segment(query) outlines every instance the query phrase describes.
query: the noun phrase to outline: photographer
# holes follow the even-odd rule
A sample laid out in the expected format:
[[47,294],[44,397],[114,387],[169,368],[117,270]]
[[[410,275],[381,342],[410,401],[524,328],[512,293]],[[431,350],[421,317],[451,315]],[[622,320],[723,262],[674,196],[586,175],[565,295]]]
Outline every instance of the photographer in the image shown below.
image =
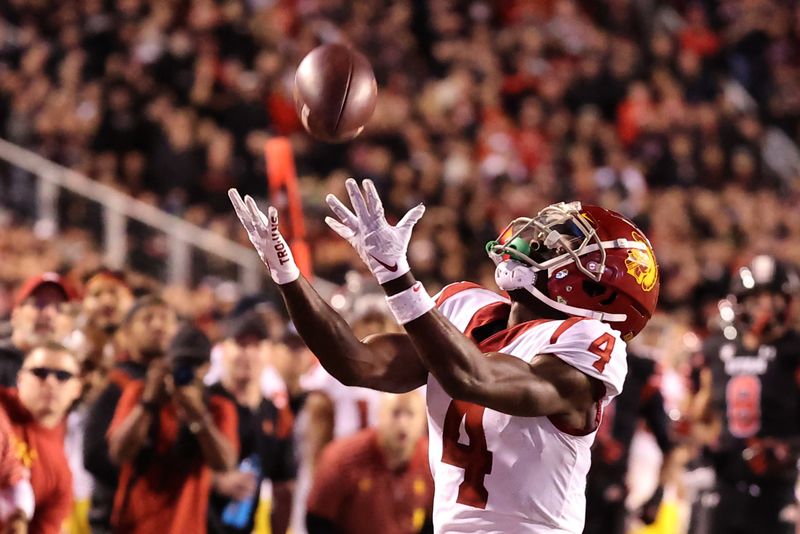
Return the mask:
[[219,395],[210,394],[202,384],[202,379],[208,368],[211,346],[207,336],[192,326],[183,326],[171,342],[165,359],[156,359],[149,364],[144,381],[131,382],[123,392],[109,430],[109,450],[112,460],[120,465],[120,475],[112,516],[112,526],[115,533],[204,533],[213,471],[227,471],[234,467],[238,447],[236,407],[231,401]]

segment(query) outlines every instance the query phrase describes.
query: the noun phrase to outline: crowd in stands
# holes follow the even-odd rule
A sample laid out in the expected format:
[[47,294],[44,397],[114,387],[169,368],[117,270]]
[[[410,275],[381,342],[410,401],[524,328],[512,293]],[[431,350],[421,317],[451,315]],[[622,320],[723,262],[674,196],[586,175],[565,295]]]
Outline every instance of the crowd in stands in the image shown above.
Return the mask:
[[[771,252],[799,261],[798,238],[797,168],[787,164],[785,151],[770,150],[769,135],[779,130],[791,141],[800,141],[800,100],[795,89],[800,73],[800,7],[797,2],[742,0],[649,2],[553,0],[548,1],[320,2],[205,1],[171,2],[75,0],[51,6],[46,2],[8,2],[0,12],[0,133],[7,139],[212,230],[246,241],[231,214],[225,192],[231,185],[262,198],[267,194],[262,141],[273,134],[290,136],[298,169],[316,272],[337,283],[359,262],[322,225],[324,193],[340,193],[345,176],[373,178],[395,216],[421,201],[430,209],[416,231],[410,258],[419,276],[434,287],[453,280],[490,277],[491,265],[483,259],[482,247],[511,217],[531,214],[554,200],[577,199],[616,209],[635,219],[653,238],[665,276],[664,303],[672,308],[702,300],[729,264],[753,252]],[[344,146],[314,142],[298,123],[291,96],[294,69],[303,55],[320,42],[340,39],[367,53],[380,85],[378,109],[361,138]],[[97,236],[97,212],[84,202],[70,197],[62,202],[60,226],[67,235],[52,236],[47,228],[26,226],[35,210],[32,179],[9,168],[2,177],[2,204],[14,214],[3,218],[2,243],[30,242],[29,250],[11,250],[20,262],[6,262],[0,275],[4,284],[18,282],[31,261],[45,268],[91,261],[86,250],[52,243],[76,239],[86,248]],[[149,237],[131,245],[146,252],[138,271],[159,260],[157,239]]]

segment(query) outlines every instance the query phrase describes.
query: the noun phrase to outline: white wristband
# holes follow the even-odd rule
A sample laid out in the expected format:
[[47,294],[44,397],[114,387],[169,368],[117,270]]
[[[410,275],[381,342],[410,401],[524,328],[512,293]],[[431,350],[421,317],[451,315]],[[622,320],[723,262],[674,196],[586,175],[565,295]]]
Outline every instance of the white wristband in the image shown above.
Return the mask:
[[403,325],[421,316],[435,308],[435,302],[428,294],[420,282],[416,282],[413,286],[401,292],[385,298],[392,313],[399,324]]
[[280,285],[291,283],[298,279],[301,273],[300,273],[299,269],[290,256],[291,261],[288,265],[282,266],[280,270],[270,268],[270,274],[274,282]]

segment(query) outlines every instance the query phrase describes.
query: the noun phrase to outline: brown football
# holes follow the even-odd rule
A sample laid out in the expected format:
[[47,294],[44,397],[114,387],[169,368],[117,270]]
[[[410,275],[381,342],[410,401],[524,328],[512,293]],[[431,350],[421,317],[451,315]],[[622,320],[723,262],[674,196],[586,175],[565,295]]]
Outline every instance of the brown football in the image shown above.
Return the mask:
[[361,132],[374,111],[377,99],[377,85],[372,67],[364,55],[342,44],[327,44],[315,48],[304,57],[296,71],[294,87],[294,99],[297,112],[303,125],[310,134],[319,139],[329,142],[343,142],[354,138]]

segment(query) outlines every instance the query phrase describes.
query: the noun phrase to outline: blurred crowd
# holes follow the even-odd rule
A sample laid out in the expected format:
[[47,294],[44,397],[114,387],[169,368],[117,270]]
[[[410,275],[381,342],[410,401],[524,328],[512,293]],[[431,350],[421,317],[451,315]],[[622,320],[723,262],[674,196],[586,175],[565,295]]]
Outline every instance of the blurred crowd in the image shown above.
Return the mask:
[[[433,483],[428,469],[424,398],[417,392],[394,396],[342,385],[325,372],[271,302],[257,296],[240,299],[211,338],[159,295],[130,285],[125,274],[103,268],[88,275],[79,289],[55,272],[32,275],[15,292],[8,337],[0,342],[0,450],[0,532],[46,534],[151,532],[284,533],[292,524],[292,532],[322,533],[384,525],[388,532],[418,532],[430,527]],[[355,332],[361,336],[396,329],[383,309],[373,306],[347,313]],[[36,498],[26,508],[9,487],[28,480]]]
[[[800,178],[791,158],[792,142],[800,143],[800,3],[795,0],[586,0],[407,1],[282,0],[11,0],[0,3],[0,136],[187,220],[248,244],[225,195],[230,186],[264,199],[267,194],[263,141],[276,134],[289,137],[295,157],[315,275],[342,287],[338,306],[367,333],[393,327],[370,305],[354,306],[351,292],[364,292],[359,259],[323,225],[325,193],[341,196],[346,177],[374,179],[391,219],[423,201],[429,209],[415,230],[409,254],[413,271],[432,293],[450,282],[470,278],[493,288],[493,267],[482,247],[513,217],[532,214],[553,201],[574,199],[618,210],[642,227],[653,242],[662,272],[659,354],[667,353],[672,377],[686,377],[689,357],[719,321],[718,301],[727,294],[733,272],[752,256],[763,252],[800,266]],[[65,194],[60,201],[58,231],[37,219],[34,180],[23,171],[3,165],[0,180],[0,317],[12,319],[0,334],[10,340],[11,365],[2,369],[5,385],[15,385],[19,368],[63,370],[70,378],[44,372],[42,383],[66,385],[56,419],[73,417],[71,436],[80,436],[99,395],[116,388],[98,431],[104,447],[109,428],[144,432],[129,417],[159,417],[166,436],[151,443],[173,463],[174,448],[200,436],[206,440],[185,459],[195,498],[222,491],[207,517],[222,521],[228,502],[247,501],[257,479],[272,482],[259,494],[272,496],[274,528],[303,528],[305,502],[315,502],[324,528],[336,504],[312,491],[314,466],[327,442],[378,422],[380,398],[340,388],[317,368],[272,299],[244,297],[233,283],[203,278],[195,287],[161,286],[157,266],[165,259],[163,239],[146,232],[131,240],[131,267],[124,275],[100,276],[117,282],[112,305],[94,303],[89,283],[102,269],[99,210],[84,200]],[[301,128],[291,99],[294,71],[301,58],[319,43],[349,42],[371,59],[379,85],[378,107],[362,136],[343,146],[316,142]],[[107,529],[125,511],[145,518],[153,508],[126,509],[126,495],[144,484],[137,474],[158,477],[158,467],[124,469],[136,453],[115,442],[115,469],[95,471],[83,464],[83,443],[67,444],[77,500],[94,508],[76,512],[75,524]],[[125,329],[137,327],[130,305],[155,294],[164,311],[157,351],[166,359],[186,348],[170,346],[179,318],[194,323],[190,385],[203,375],[209,384],[179,399],[174,393],[175,365],[147,372],[151,357],[135,356]],[[194,395],[222,397],[214,414],[244,406],[239,415],[256,412],[271,424],[268,455],[256,462],[242,440],[243,428],[223,428],[211,412],[191,415]],[[69,287],[58,303],[29,301],[37,286],[24,285],[30,274],[58,272],[58,286]],[[259,386],[228,377],[239,366],[258,366]],[[32,353],[39,326],[64,345]],[[150,373],[153,391],[124,393],[128,378],[145,380]],[[428,510],[418,502],[403,514],[424,529]],[[254,334],[260,348],[248,363],[235,359]],[[416,410],[415,400],[391,400],[387,414]],[[211,472],[248,472],[257,463],[258,476],[218,480]],[[664,393],[667,407],[679,410],[682,385]],[[410,492],[424,497],[429,481],[409,477]],[[259,316],[257,332],[237,330],[253,312]],[[255,506],[243,513],[246,527],[259,522]],[[173,402],[163,416],[153,403],[156,398]],[[404,436],[398,462],[412,461]],[[27,306],[48,318],[34,319],[18,310]],[[273,463],[280,447],[292,447],[279,465]],[[109,332],[90,323],[107,314]],[[81,394],[68,389],[71,378],[82,379]],[[775,137],[789,141],[786,150],[775,150]],[[348,461],[328,454],[326,466]],[[97,473],[113,474],[102,487]],[[373,443],[362,434],[356,448]],[[345,481],[358,488],[366,477]],[[159,384],[173,380],[169,395]],[[230,511],[225,528],[237,524]]]

